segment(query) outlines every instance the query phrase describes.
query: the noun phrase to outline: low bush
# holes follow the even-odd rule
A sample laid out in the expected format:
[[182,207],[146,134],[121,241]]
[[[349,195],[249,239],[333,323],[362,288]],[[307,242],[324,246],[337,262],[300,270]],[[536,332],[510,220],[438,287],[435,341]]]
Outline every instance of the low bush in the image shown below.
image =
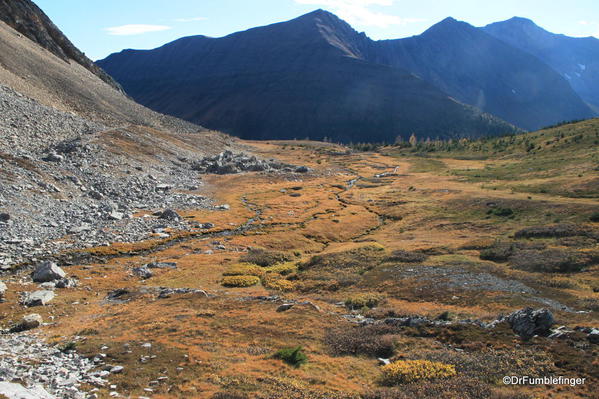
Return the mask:
[[394,354],[395,350],[396,335],[400,330],[396,327],[382,324],[380,325],[356,326],[349,328],[341,328],[331,329],[326,332],[324,341],[333,356],[341,356],[348,355],[390,358]]
[[578,281],[571,278],[565,277],[551,277],[546,281],[546,285],[550,287],[556,288],[569,289],[581,289],[585,286]]
[[287,280],[283,278],[276,277],[276,276],[267,275],[262,278],[262,284],[265,288],[274,290],[283,291],[291,291],[296,288],[296,284],[292,281]]
[[563,223],[561,224],[538,226],[529,227],[521,230],[515,233],[515,238],[554,238],[578,236],[587,236],[593,233],[591,230],[583,226]]
[[363,294],[358,294],[346,299],[345,302],[346,307],[351,309],[374,308],[384,299],[384,295],[376,293],[361,293]]
[[590,221],[595,222],[599,222],[599,212],[596,212],[592,214],[591,215],[589,218]]
[[491,239],[476,239],[465,243],[459,247],[459,249],[468,250],[481,250],[486,249],[493,246],[495,244],[495,240]]
[[511,208],[497,207],[499,208],[494,208],[489,210],[487,213],[491,215],[502,217],[510,217],[514,216],[514,212]]
[[296,346],[298,347],[286,348],[282,349],[276,352],[273,356],[273,358],[279,359],[292,366],[296,367],[300,367],[301,365],[306,363],[308,359],[304,352],[302,346]]
[[422,253],[403,250],[397,250],[392,252],[392,254],[385,260],[387,261],[412,263],[425,261],[427,259],[427,255]]
[[239,264],[235,264],[229,267],[223,274],[225,276],[237,276],[241,275],[262,277],[265,273],[265,269],[259,266],[245,263],[241,263]]
[[384,247],[376,244],[367,246],[347,251],[314,256],[308,261],[299,265],[299,270],[304,271],[312,269],[338,271],[336,270],[350,269],[359,272],[367,271],[373,268],[384,260]]
[[484,260],[489,260],[497,262],[505,262],[513,255],[519,251],[528,249],[533,250],[541,250],[546,248],[545,243],[529,243],[496,241],[494,244],[480,252],[480,258]]
[[400,388],[381,388],[367,392],[360,397],[363,399],[450,399],[533,399],[527,394],[514,392],[502,393],[494,390],[492,386],[473,378],[456,377],[448,380],[426,381],[405,385]]
[[558,249],[548,249],[543,251],[535,250],[522,250],[516,252],[508,258],[509,266],[521,270],[537,272],[552,272],[565,273],[578,272],[593,263],[593,258],[587,254],[570,250]]
[[386,385],[397,385],[410,383],[422,380],[426,380],[441,379],[456,376],[455,366],[438,362],[434,362],[426,360],[399,360],[382,367],[382,371],[381,382]]
[[296,263],[287,262],[265,268],[266,273],[274,273],[282,275],[288,275],[297,272],[298,269]]
[[246,275],[237,275],[233,276],[227,276],[223,277],[222,281],[222,285],[228,287],[247,287],[255,285],[260,282],[260,278],[256,276]]
[[294,258],[292,255],[281,252],[276,251],[272,251],[264,249],[251,249],[247,253],[240,257],[240,262],[255,264],[264,267],[272,266],[276,264],[290,261]]
[[211,397],[211,399],[249,399],[249,396],[243,393],[229,392],[218,392]]

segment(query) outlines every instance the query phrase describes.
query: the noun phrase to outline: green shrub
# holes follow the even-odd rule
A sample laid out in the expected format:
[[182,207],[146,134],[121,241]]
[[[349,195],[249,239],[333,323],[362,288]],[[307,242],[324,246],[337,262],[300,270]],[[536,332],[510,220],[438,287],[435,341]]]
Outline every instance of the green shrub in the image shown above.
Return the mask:
[[599,222],[599,212],[596,212],[592,214],[589,218],[590,221],[595,222]]
[[506,208],[500,207],[498,208],[494,208],[488,211],[488,215],[489,214],[501,217],[510,217],[514,215],[514,211],[510,208]]
[[240,262],[250,263],[258,265],[264,267],[272,266],[279,263],[287,262],[292,260],[292,256],[288,254],[282,252],[272,251],[264,249],[251,249],[248,253],[240,257]]
[[285,348],[278,351],[273,355],[273,359],[274,358],[282,360],[288,364],[295,367],[299,367],[307,362],[308,359],[304,352],[302,346],[296,346],[298,347]]

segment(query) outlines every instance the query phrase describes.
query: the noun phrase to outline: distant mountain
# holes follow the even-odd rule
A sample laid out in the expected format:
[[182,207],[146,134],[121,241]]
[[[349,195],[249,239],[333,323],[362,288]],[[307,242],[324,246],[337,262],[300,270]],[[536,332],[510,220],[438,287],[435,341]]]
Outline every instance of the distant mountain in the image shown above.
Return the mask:
[[575,38],[549,32],[538,26],[529,19],[515,17],[508,20],[487,25],[483,30],[493,36],[511,45],[536,56],[562,75],[579,95],[583,99],[599,110],[599,40],[593,37]]
[[453,137],[490,135],[517,131],[515,127],[495,117],[453,99],[433,85],[396,65],[378,63],[380,46],[332,14],[319,10],[290,21],[237,33],[221,38],[198,36],[183,38],[154,50],[145,51],[125,50],[97,63],[116,79],[134,99],[150,108],[248,139],[330,138],[341,141],[393,141],[397,135],[408,136],[413,133],[425,137]]
[[525,129],[532,130],[562,121],[593,117],[592,111],[571,88],[566,80],[537,57],[510,45],[466,23],[448,17],[420,35],[404,39],[378,42],[377,61],[384,64],[401,67],[411,71],[460,101],[470,104]]

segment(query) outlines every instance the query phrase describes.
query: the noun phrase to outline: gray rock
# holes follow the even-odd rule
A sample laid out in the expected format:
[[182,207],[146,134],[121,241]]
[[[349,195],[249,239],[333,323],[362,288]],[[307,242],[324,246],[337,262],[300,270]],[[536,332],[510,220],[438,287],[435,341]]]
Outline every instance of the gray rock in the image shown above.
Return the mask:
[[67,288],[74,287],[78,284],[76,279],[62,278],[62,279],[56,281],[55,283],[55,287],[58,288]]
[[551,312],[547,309],[542,309],[534,310],[531,308],[526,308],[510,314],[505,320],[510,324],[513,331],[526,341],[536,335],[548,335],[548,334],[555,321]]
[[599,329],[595,328],[594,327],[588,335],[587,336],[588,341],[595,344],[599,344]]
[[43,159],[44,161],[51,162],[61,162],[64,160],[64,156],[57,154],[54,152],[49,152]]
[[164,192],[172,189],[172,186],[167,184],[158,184],[157,186],[156,184],[155,190],[158,192]]
[[133,273],[143,279],[148,279],[152,277],[153,275],[152,271],[146,266],[140,266],[142,267],[137,267],[132,269]]
[[122,220],[125,216],[125,214],[121,212],[113,211],[108,214],[108,219],[111,220]]
[[284,312],[293,308],[294,304],[288,303],[277,306],[279,307],[275,310],[278,312]]
[[66,232],[69,234],[77,234],[91,230],[91,226],[87,224],[83,224],[78,226],[73,226]]
[[122,373],[122,372],[124,369],[124,367],[122,366],[115,366],[111,368],[110,371],[111,374],[117,374]]
[[23,305],[27,307],[43,306],[50,302],[55,296],[55,292],[48,290],[39,290],[25,295],[22,301]]
[[0,222],[8,222],[11,218],[10,214],[6,213],[0,213]]
[[33,281],[39,283],[50,282],[64,278],[67,274],[63,270],[54,263],[49,261],[45,261],[37,266],[35,270],[32,275]]
[[305,166],[300,166],[295,169],[296,174],[297,173],[308,173],[310,170],[311,169]]
[[3,299],[5,294],[7,290],[7,288],[6,284],[1,281],[0,282],[0,299]]
[[174,221],[178,221],[181,220],[181,216],[175,211],[171,209],[167,209],[160,213],[160,214],[159,218],[162,219]]
[[152,262],[147,264],[144,266],[148,268],[167,269],[176,269],[177,267],[177,263],[173,262]]

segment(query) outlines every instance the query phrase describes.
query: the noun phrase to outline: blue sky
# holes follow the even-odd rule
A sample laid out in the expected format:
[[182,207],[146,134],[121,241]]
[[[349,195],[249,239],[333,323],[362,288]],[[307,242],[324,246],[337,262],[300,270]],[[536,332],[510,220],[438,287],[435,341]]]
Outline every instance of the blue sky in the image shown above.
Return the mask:
[[595,0],[359,0],[112,0],[94,1],[72,0],[34,0],[78,47],[94,60],[103,58],[112,53],[126,48],[145,49],[154,48],[181,37],[199,34],[216,37],[257,26],[288,20],[318,8],[323,8],[335,13],[353,25],[355,29],[366,32],[373,39],[399,38],[419,34],[435,23],[449,16],[479,26],[517,16],[530,18],[549,31],[575,36],[599,36],[599,1]]

